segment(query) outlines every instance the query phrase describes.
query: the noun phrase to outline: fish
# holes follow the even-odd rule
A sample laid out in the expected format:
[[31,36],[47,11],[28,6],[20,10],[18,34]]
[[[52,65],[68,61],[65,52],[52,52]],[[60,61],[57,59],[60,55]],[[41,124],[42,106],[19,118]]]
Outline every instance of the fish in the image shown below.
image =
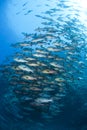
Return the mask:
[[40,50],[36,50],[37,53],[46,54],[48,54],[48,52],[47,52],[43,50],[44,51]]
[[39,66],[37,63],[27,63],[28,66],[36,67]]
[[40,103],[48,103],[53,102],[53,99],[40,98],[35,99],[35,102]]
[[30,42],[35,43],[36,41],[36,43],[44,40],[41,38],[37,38],[35,39],[34,39]]
[[23,59],[27,60],[25,61],[35,61],[35,58],[27,57]]
[[47,55],[47,58],[50,59],[54,59],[54,57],[50,55]]
[[[23,32],[21,33],[25,36],[25,40],[26,38],[31,39],[32,38],[32,34],[28,34],[28,33]],[[31,43],[29,42],[21,42],[21,45],[23,43],[28,44],[26,43]]]
[[66,85],[62,82],[60,82],[59,81],[58,86],[63,87]]
[[61,78],[55,78],[55,81],[61,82],[65,82],[65,79]]
[[52,84],[50,85],[55,84],[54,81],[43,80],[43,82],[47,84]]
[[23,101],[29,101],[34,100],[30,97],[26,96],[22,96],[21,99]]
[[45,74],[55,74],[57,72],[53,70],[45,69],[47,70],[43,70],[42,73]]
[[42,90],[44,91],[54,91],[54,89],[52,88],[47,87]]
[[36,87],[30,87],[29,90],[37,91],[41,91],[43,89]]
[[45,55],[41,54],[33,54],[33,56],[40,58],[47,57]]
[[15,14],[17,15],[21,13],[21,12],[20,11]]
[[23,7],[27,5],[28,2],[26,2],[22,5]]
[[37,80],[37,78],[32,76],[26,75],[24,75],[23,77],[22,75],[22,79],[27,80],[31,80],[34,81],[32,80]]
[[19,44],[21,43],[14,43],[16,44],[11,44],[11,46],[15,48],[19,48],[20,47]]
[[21,51],[24,53],[25,51],[25,53],[29,53],[33,51],[33,49],[29,48],[25,48]]
[[60,65],[55,62],[52,62],[49,64],[55,67],[60,68],[60,69],[64,67]]
[[15,57],[19,59],[19,58],[17,57],[22,56],[22,54],[18,52],[16,52],[15,55]]
[[52,62],[49,64],[55,67],[58,67],[58,64],[54,62]]
[[33,11],[34,10],[28,10],[27,13],[23,14],[26,15],[27,15]]
[[46,38],[49,39],[54,39],[56,37],[52,35],[46,35]]
[[63,61],[64,59],[60,57],[55,57],[55,61]]
[[20,65],[15,69],[20,70],[27,71],[28,72],[32,72],[33,74],[34,71],[26,66],[27,65]]
[[43,28],[38,27],[39,28],[37,28],[34,30],[40,32],[43,31]]
[[60,43],[56,42],[54,42],[53,45],[60,47]]
[[49,51],[56,52],[62,51],[59,49],[50,47],[46,49]]
[[29,46],[29,43],[20,43],[20,46],[23,47]]
[[14,61],[24,63],[29,62],[25,60],[24,59],[18,58],[17,58],[18,57],[14,58]]
[[42,67],[43,66],[45,66],[46,68],[47,65],[43,63],[39,62],[37,62],[38,65]]

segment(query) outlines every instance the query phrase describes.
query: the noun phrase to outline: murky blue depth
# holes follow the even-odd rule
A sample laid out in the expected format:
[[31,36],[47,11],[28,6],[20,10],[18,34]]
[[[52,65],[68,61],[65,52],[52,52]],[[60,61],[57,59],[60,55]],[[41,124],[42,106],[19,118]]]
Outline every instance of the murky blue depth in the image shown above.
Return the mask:
[[87,4],[86,0],[24,0],[18,1],[20,0],[1,0],[0,3],[0,41],[0,130],[87,130]]

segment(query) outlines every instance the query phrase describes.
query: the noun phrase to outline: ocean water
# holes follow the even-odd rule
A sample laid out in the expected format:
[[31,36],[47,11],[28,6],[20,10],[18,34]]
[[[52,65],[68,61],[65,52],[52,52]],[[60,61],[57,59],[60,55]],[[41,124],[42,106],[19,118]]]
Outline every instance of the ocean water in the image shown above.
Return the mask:
[[87,4],[86,0],[31,0],[8,0],[0,0],[0,64],[0,130],[87,130]]

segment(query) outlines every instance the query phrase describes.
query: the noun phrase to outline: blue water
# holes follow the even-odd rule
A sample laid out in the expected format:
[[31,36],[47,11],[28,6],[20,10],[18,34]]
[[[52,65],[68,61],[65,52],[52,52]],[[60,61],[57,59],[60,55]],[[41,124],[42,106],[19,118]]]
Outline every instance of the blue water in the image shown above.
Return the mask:
[[[17,0],[13,1],[14,0],[0,0],[0,62],[0,130],[87,130],[87,4],[86,0],[65,0],[67,1],[61,0],[57,1],[47,0],[42,1],[38,0],[21,0],[21,2]],[[24,60],[28,58],[35,58],[35,64],[37,61],[47,65],[47,67],[40,66],[35,68],[36,67],[30,67],[34,72],[33,74],[21,69],[20,65],[25,65],[29,67],[27,62],[18,62],[14,60],[16,58]],[[52,56],[52,59],[46,58],[47,59],[33,56],[33,54],[38,54],[36,51],[40,49],[45,52],[49,52],[48,56]],[[28,74],[39,79],[36,81],[28,81],[22,78],[23,76]],[[52,100],[54,100],[50,103],[43,103],[37,102],[38,98],[44,98],[42,97]],[[57,74],[42,74],[43,69],[50,69],[56,73]],[[54,62],[63,67],[63,69],[59,68],[59,71],[58,69],[49,65]],[[64,82],[58,84],[54,79],[58,77],[63,78]],[[37,90],[32,92],[33,87],[38,84],[40,90],[38,93]],[[57,53],[55,50],[52,52],[47,49],[55,47],[60,50]],[[28,47],[21,46],[21,42],[24,46],[24,44],[33,44]],[[46,92],[49,87],[50,89],[52,85],[53,92]],[[38,41],[34,42],[33,40],[37,40],[41,38],[40,42]],[[20,70],[16,70],[15,67],[19,67]],[[45,85],[45,91],[41,91],[44,89],[44,83]],[[57,61],[56,58],[60,58],[61,59]],[[28,86],[30,86],[31,90],[29,90]],[[40,75],[42,79],[38,78]],[[57,43],[58,47],[54,44]]]

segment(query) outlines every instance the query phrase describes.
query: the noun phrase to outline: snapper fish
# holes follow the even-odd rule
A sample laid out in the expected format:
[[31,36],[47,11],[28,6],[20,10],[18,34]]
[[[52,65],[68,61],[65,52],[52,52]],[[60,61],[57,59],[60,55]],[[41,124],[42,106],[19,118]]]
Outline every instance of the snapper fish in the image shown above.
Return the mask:
[[35,101],[35,102],[40,103],[48,103],[53,102],[53,101],[52,97],[51,99],[41,98],[37,98]]
[[61,50],[60,49],[50,47],[46,49],[49,51],[57,52]]
[[46,92],[54,91],[54,89],[53,88],[49,88],[47,87],[42,90],[44,91],[48,91]]
[[68,55],[74,55],[74,53],[72,52],[68,52]]
[[14,61],[23,63],[28,62],[26,60],[19,58],[14,58]]
[[54,46],[60,46],[60,43],[56,42],[52,44],[56,45]]
[[32,43],[39,42],[43,40],[42,38],[37,38],[35,39],[34,39],[31,41]]
[[41,54],[34,54],[32,55],[39,58],[46,57],[45,55]]
[[52,62],[49,64],[55,67],[60,68],[60,69],[64,67],[60,65],[55,62]]
[[54,57],[50,55],[47,55],[47,58],[50,59],[54,59]]
[[21,77],[23,78],[21,79],[28,80],[37,80],[37,78],[27,75],[25,75]]
[[34,61],[36,59],[27,57],[26,56],[25,60],[30,61]]
[[[65,46],[65,50],[73,50],[73,48],[68,46]],[[71,55],[73,54],[72,52]]]
[[20,65],[16,68],[19,70],[27,71],[28,72],[32,72],[33,74],[33,70],[32,70],[25,65]]
[[28,47],[29,48],[24,48],[22,51],[22,52],[27,53],[32,53],[33,51],[33,49]]
[[41,91],[43,89],[36,87],[30,87],[29,90],[36,91]]
[[45,69],[47,70],[43,70],[42,73],[47,74],[55,74],[57,72],[53,70]]
[[55,67],[58,67],[58,64],[54,62],[53,62],[49,64],[53,66]]
[[20,46],[23,47],[29,46],[29,43],[20,43]]
[[55,57],[55,61],[63,61],[64,59],[59,57]]
[[48,52],[40,50],[36,50],[37,53],[46,54],[48,54]]
[[59,81],[58,86],[63,87],[66,85],[62,82],[60,82]]
[[39,66],[37,63],[27,63],[28,66],[36,67]]
[[39,62],[36,63],[40,66],[48,66],[46,64]]
[[55,37],[55,36],[47,34],[46,37],[48,39],[54,39]]
[[66,81],[62,78],[55,78],[55,81],[62,82]]
[[43,31],[43,28],[38,27],[39,28],[37,28],[34,30],[40,32]]

